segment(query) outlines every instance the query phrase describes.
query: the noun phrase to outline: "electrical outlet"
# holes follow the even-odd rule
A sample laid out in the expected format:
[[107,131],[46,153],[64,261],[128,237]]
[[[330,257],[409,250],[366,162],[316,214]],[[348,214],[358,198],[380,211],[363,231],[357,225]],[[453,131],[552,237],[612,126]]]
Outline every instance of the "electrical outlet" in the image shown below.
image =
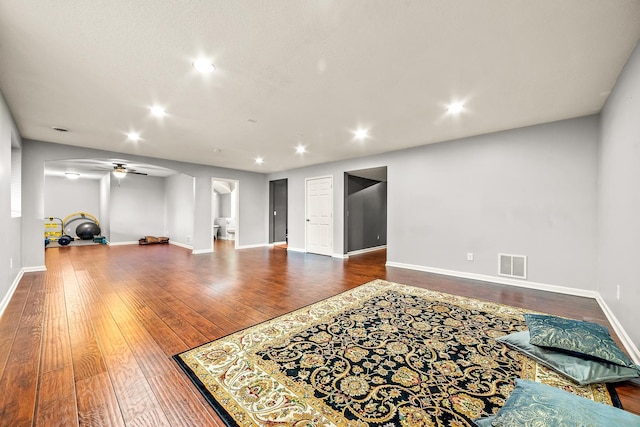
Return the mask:
[[474,254],[472,253],[467,253],[467,261],[473,261],[474,259]]
[[377,237],[378,241],[380,238],[380,236],[378,234]]
[[617,285],[616,296],[616,297],[619,302],[620,298],[621,290],[621,286],[619,285]]
[[186,235],[186,239],[187,243],[191,243],[191,237],[190,235]]
[[12,269],[13,267],[13,260],[14,259],[10,258],[10,264],[9,268]]

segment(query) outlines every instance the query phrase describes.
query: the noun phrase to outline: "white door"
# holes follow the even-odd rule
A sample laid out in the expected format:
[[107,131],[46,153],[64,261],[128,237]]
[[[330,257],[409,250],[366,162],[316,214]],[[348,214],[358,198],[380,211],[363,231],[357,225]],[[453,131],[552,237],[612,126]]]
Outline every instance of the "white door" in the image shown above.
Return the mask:
[[333,221],[332,212],[333,190],[332,186],[333,178],[331,175],[326,177],[312,178],[306,178],[306,203],[305,207],[306,215],[306,251],[313,253],[332,256],[333,252]]

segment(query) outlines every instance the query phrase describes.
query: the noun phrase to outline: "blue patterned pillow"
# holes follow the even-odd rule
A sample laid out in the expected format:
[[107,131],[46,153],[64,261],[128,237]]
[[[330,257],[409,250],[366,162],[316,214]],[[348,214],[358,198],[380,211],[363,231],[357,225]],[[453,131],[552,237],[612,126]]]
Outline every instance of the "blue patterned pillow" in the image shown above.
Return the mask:
[[536,345],[577,353],[607,361],[623,366],[635,368],[633,361],[618,347],[609,334],[607,328],[595,323],[569,319],[546,315],[525,314],[524,317],[530,332],[530,343]]
[[516,387],[496,416],[492,423],[493,427],[573,427],[577,426],[606,427],[616,426],[621,427],[638,427],[640,423],[640,417],[620,409],[590,400],[570,393],[551,386],[526,380],[516,379]]
[[571,354],[545,347],[541,347],[531,344],[529,331],[522,331],[498,338],[497,340],[535,360],[540,363],[566,376],[575,382],[581,385],[596,383],[622,381],[640,377],[640,371],[636,368],[631,368],[595,359],[579,357]]

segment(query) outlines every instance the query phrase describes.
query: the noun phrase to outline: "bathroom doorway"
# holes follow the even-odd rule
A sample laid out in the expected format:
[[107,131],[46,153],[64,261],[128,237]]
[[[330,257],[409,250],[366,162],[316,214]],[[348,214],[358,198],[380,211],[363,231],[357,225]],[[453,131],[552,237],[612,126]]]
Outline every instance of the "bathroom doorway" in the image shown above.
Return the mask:
[[[238,249],[240,238],[239,207],[239,194],[240,190],[239,181],[222,178],[212,178],[212,222],[211,226],[213,244],[217,240],[233,241],[234,248]],[[215,243],[213,246],[215,252]]]
[[279,179],[281,180],[269,181],[269,243],[276,245],[283,245],[288,243],[288,183],[287,179]]

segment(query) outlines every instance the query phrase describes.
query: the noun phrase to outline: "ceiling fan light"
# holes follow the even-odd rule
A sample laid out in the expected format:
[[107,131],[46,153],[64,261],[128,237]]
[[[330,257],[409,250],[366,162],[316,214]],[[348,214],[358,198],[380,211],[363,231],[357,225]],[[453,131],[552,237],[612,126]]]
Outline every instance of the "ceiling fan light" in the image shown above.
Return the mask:
[[127,172],[124,170],[117,170],[117,169],[112,172],[113,176],[119,179],[123,178],[126,176]]

